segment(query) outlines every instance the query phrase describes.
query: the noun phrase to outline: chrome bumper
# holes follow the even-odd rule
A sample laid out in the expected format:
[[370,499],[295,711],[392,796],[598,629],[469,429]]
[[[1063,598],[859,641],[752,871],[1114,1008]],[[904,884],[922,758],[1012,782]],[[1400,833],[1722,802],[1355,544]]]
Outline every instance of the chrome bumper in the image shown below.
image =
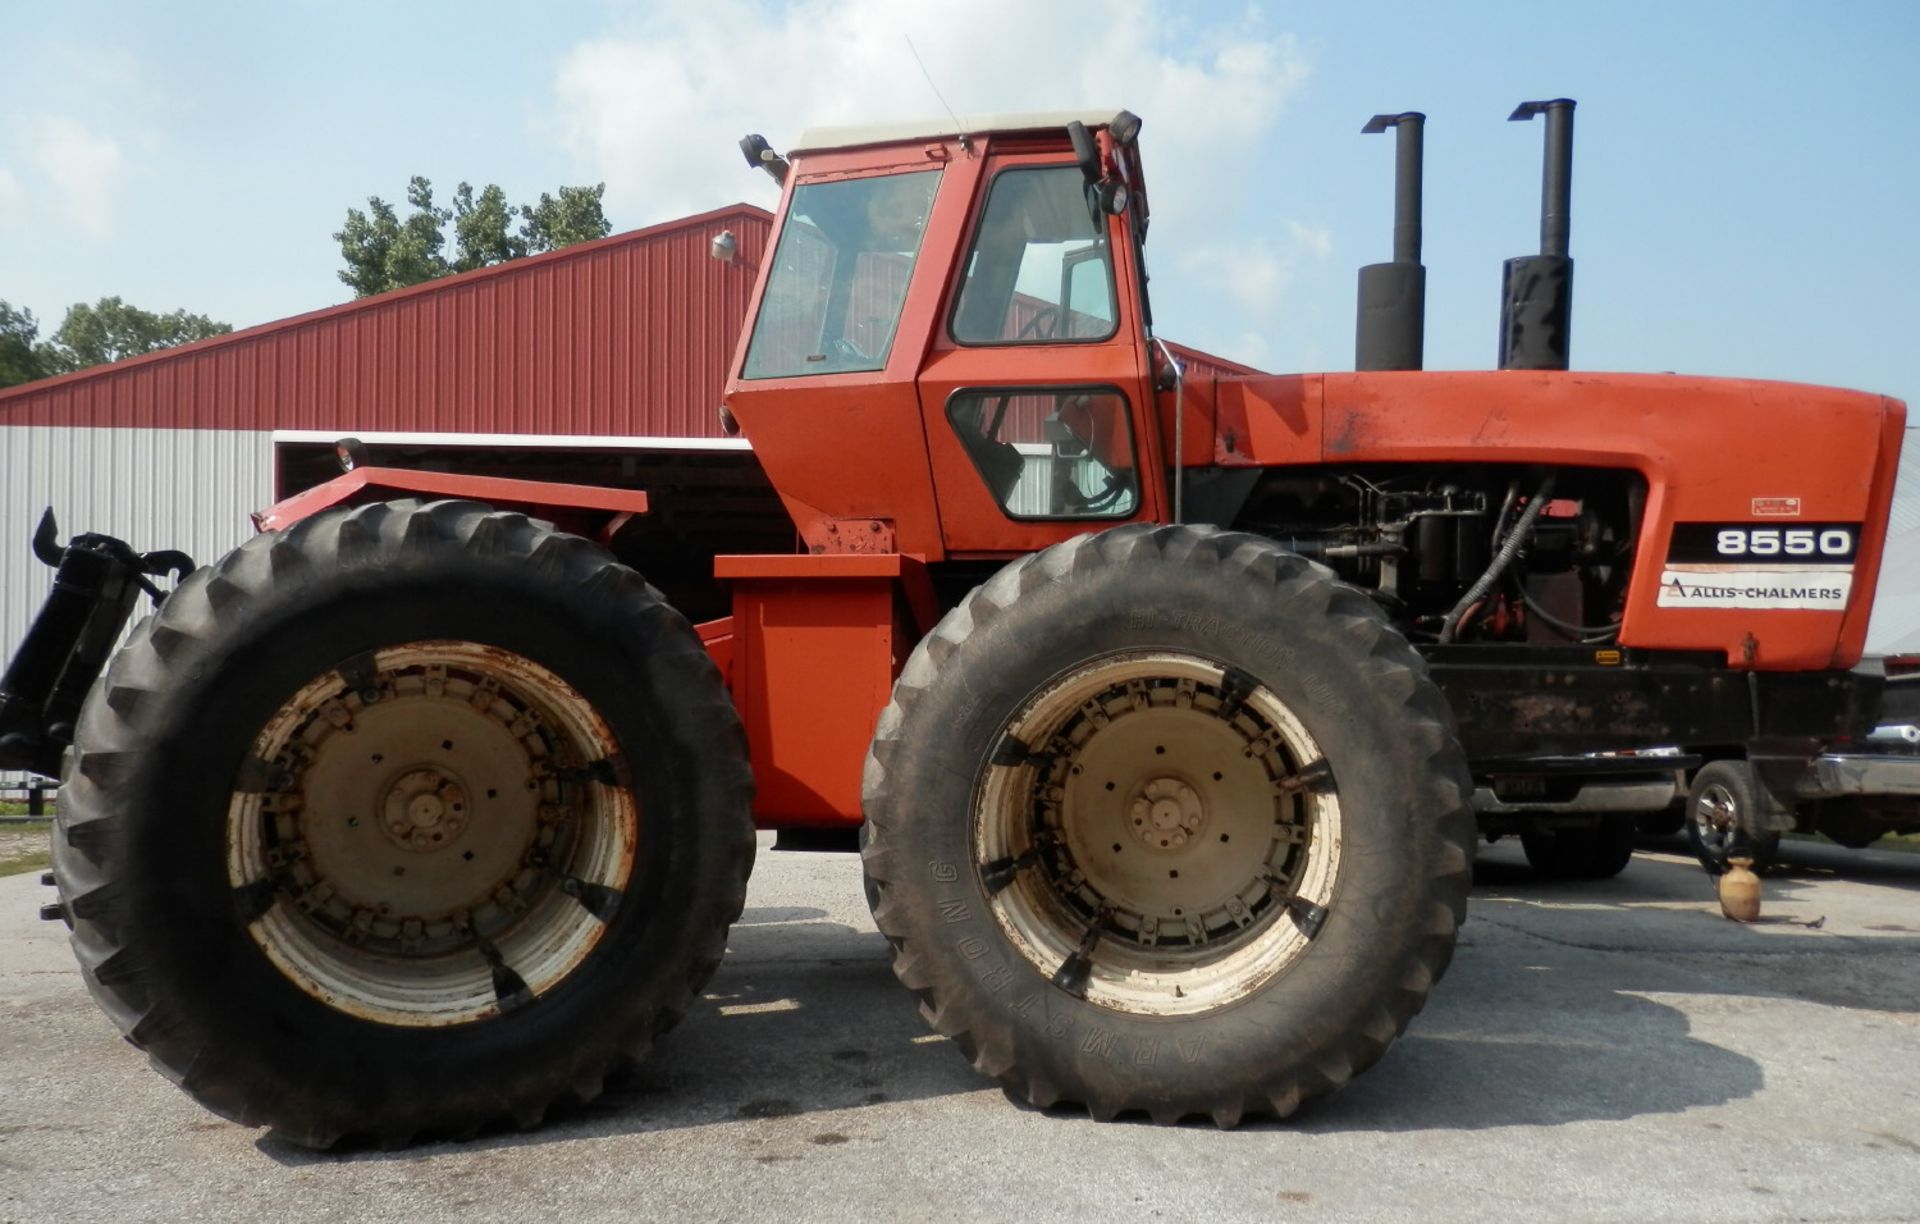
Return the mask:
[[1797,792],[1803,799],[1848,796],[1920,796],[1920,756],[1834,752],[1822,754],[1813,760],[1811,769]]
[[1499,798],[1489,786],[1475,788],[1473,803],[1476,812],[1482,814],[1529,813],[1610,813],[1659,811],[1671,806],[1683,793],[1677,778],[1614,781],[1586,781],[1572,798],[1557,801],[1519,797],[1510,801]]

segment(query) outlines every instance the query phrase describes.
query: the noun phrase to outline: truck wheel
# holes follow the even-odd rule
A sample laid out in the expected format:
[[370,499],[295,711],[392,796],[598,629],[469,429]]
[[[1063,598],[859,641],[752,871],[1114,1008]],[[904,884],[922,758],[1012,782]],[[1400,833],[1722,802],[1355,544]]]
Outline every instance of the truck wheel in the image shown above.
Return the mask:
[[1075,539],[1015,562],[966,597],[913,652],[879,721],[865,770],[866,872],[899,977],[921,997],[924,1014],[984,1072],[1036,1107],[1077,1101],[1098,1119],[1139,1110],[1164,1123],[1199,1114],[1230,1127],[1248,1113],[1287,1114],[1373,1064],[1418,1010],[1449,962],[1468,892],[1474,831],[1470,780],[1448,708],[1419,658],[1366,596],[1265,538],[1207,528],[1133,526]]
[[1708,873],[1724,874],[1731,856],[1752,857],[1756,871],[1770,865],[1777,855],[1781,837],[1779,831],[1755,831],[1753,825],[1759,813],[1765,811],[1770,800],[1750,763],[1725,759],[1706,764],[1695,775],[1688,795],[1686,835],[1692,850]]
[[1522,847],[1529,864],[1538,874],[1552,879],[1571,880],[1596,880],[1612,878],[1624,870],[1631,861],[1637,832],[1636,817],[1631,814],[1603,814],[1595,826],[1583,828],[1528,828],[1521,833]]
[[606,1074],[636,1059],[688,1006],[721,957],[728,925],[740,913],[754,846],[744,737],[719,675],[690,626],[641,578],[590,543],[520,515],[445,501],[379,504],[323,514],[250,542],[188,578],[137,630],[85,703],[61,796],[55,872],[89,990],[135,1046],[214,1113],[312,1147],[351,1137],[397,1146],[423,1133],[465,1136],[497,1120],[532,1126],[554,1102],[592,1099]]

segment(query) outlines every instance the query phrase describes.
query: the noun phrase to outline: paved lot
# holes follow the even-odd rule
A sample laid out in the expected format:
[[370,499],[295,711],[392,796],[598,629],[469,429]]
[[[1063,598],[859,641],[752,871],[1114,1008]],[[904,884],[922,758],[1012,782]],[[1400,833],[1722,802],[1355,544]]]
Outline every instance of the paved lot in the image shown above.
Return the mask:
[[928,1036],[865,913],[853,858],[762,853],[744,923],[703,1007],[666,1041],[638,1080],[547,1130],[397,1152],[322,1156],[286,1148],[206,1114],[147,1068],[86,999],[59,928],[36,921],[37,874],[0,880],[0,1220],[663,1219],[1305,1219],[1650,1220],[1920,1219],[1920,855],[1793,847],[1795,868],[1767,886],[1767,922],[1743,929],[1718,917],[1705,876],[1677,854],[1643,852],[1624,876],[1603,886],[1534,883],[1510,842],[1486,851],[1471,920],[1456,966],[1408,1037],[1354,1087],[1288,1124],[1164,1128],[1024,1110],[975,1077],[946,1042]]

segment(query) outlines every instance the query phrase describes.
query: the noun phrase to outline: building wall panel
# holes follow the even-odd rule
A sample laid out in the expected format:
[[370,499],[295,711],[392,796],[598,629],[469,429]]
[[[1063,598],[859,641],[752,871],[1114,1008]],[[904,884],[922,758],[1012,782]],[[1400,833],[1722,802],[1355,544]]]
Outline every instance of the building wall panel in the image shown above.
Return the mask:
[[[744,204],[363,300],[173,350],[0,392],[0,425],[265,430],[271,428],[706,437],[719,434],[715,411],[771,221],[766,211]],[[723,228],[736,234],[739,255],[729,264],[709,257],[710,239]]]
[[268,431],[0,425],[0,485],[6,502],[0,510],[0,653],[0,659],[11,658],[50,588],[54,571],[33,558],[29,537],[43,507],[55,507],[63,541],[85,530],[118,536],[139,549],[180,548],[204,564],[236,546],[253,533],[249,513],[271,502],[272,442]]

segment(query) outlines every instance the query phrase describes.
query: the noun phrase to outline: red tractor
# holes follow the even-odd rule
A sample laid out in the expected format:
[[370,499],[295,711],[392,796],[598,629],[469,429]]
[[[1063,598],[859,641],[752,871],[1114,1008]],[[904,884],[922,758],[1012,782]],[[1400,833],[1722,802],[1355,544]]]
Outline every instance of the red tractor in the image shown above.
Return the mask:
[[[53,875],[89,989],[131,1041],[210,1110],[306,1144],[467,1134],[593,1096],[695,1002],[742,907],[758,829],[860,850],[875,921],[934,1027],[1023,1101],[1229,1124],[1329,1093],[1382,1057],[1446,969],[1464,915],[1476,833],[1521,832],[1535,861],[1572,876],[1618,871],[1635,810],[1674,802],[1676,772],[1743,789],[1754,835],[1835,776],[1836,747],[1898,713],[1906,691],[1860,660],[1905,416],[1898,401],[1786,383],[1566,373],[1570,275],[1565,208],[1571,102],[1536,105],[1549,121],[1544,252],[1509,263],[1497,372],[1420,372],[1419,116],[1398,116],[1402,176],[1395,261],[1362,272],[1359,373],[1190,378],[1152,331],[1144,253],[1150,209],[1133,116],[1050,114],[809,134],[786,158],[749,137],[748,159],[783,182],[783,204],[725,397],[802,541],[791,553],[717,556],[675,598],[732,613],[693,624],[623,559],[648,498],[626,491],[370,466],[344,441],[346,474],[262,513],[260,534],[209,567],[91,535],[40,550],[61,569],[46,610],[0,687],[0,761],[63,774]],[[142,589],[159,604],[100,671]],[[1910,787],[1913,773],[1884,765],[1882,790]]]

